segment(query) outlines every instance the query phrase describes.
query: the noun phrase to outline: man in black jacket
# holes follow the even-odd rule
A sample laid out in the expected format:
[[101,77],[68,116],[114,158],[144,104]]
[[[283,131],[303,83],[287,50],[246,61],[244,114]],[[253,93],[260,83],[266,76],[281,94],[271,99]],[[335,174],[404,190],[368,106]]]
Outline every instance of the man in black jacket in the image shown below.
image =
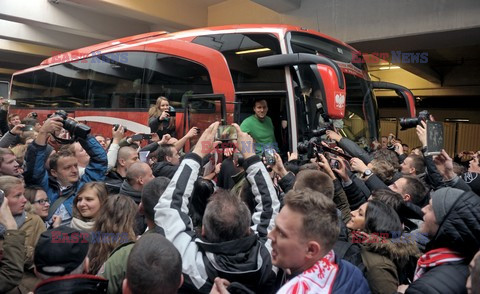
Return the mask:
[[408,288],[405,293],[466,293],[466,281],[469,274],[467,265],[480,247],[480,205],[480,197],[472,192],[448,187],[439,189],[433,193],[430,204],[423,208],[424,216],[424,223],[420,231],[427,234],[432,239],[427,245],[425,254],[419,258],[413,283]]
[[115,194],[119,193],[121,187],[126,177],[128,168],[134,163],[139,161],[139,157],[137,151],[133,148],[129,146],[122,146],[118,151],[117,161],[114,169],[113,169],[106,175],[105,182],[107,189],[109,194]]
[[274,218],[278,213],[280,206],[272,181],[265,167],[255,153],[255,149],[252,138],[247,134],[242,132],[238,125],[234,124],[238,135],[238,144],[240,151],[245,159],[244,165],[247,180],[250,184],[256,205],[256,209],[252,216],[244,203],[235,195],[231,195],[229,191],[224,191],[217,195],[213,195],[205,210],[201,237],[197,236],[191,227],[191,220],[188,215],[188,203],[193,189],[194,183],[197,179],[203,157],[210,153],[208,146],[212,145],[219,124],[217,121],[206,129],[199,140],[192,153],[186,155],[155,208],[155,223],[164,229],[166,238],[174,244],[182,256],[185,281],[183,289],[190,292],[209,293],[215,278],[219,277],[234,282],[239,282],[257,293],[271,293],[275,277],[269,251],[266,246],[267,236],[274,226]]
[[158,153],[157,158],[157,163],[153,167],[153,173],[155,177],[162,176],[172,179],[174,174],[177,170],[180,163],[180,156],[177,150],[174,145],[170,144],[161,144],[157,150]]

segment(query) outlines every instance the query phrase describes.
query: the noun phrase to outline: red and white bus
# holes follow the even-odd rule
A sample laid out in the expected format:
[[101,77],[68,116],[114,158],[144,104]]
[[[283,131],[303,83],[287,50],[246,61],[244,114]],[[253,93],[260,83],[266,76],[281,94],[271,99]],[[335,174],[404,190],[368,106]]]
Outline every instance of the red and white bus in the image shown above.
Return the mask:
[[22,116],[35,110],[41,119],[58,109],[64,109],[79,121],[88,124],[93,132],[111,136],[111,124],[122,124],[133,132],[149,133],[147,110],[159,96],[166,96],[176,109],[177,137],[182,136],[192,125],[203,129],[215,120],[239,123],[253,112],[254,100],[265,97],[269,106],[269,115],[274,123],[278,142],[287,144],[290,151],[296,151],[298,142],[305,140],[325,119],[334,119],[347,136],[355,140],[365,139],[370,141],[379,137],[379,124],[377,102],[372,89],[381,88],[394,90],[407,101],[408,116],[415,116],[414,97],[408,89],[397,85],[370,81],[366,66],[360,52],[345,43],[315,31],[287,25],[233,25],[198,29],[173,33],[153,32],[114,40],[57,55],[45,60],[38,66],[14,73],[11,80],[10,99],[16,100],[16,105],[11,108]]

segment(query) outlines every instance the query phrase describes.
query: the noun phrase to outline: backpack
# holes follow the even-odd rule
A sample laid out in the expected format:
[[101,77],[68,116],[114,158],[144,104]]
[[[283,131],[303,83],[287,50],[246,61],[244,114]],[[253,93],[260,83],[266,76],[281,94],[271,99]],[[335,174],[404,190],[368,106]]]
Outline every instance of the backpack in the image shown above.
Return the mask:
[[359,244],[338,240],[335,244],[333,249],[337,257],[347,261],[359,268],[363,275],[365,275],[366,269],[363,263],[361,255],[362,248]]

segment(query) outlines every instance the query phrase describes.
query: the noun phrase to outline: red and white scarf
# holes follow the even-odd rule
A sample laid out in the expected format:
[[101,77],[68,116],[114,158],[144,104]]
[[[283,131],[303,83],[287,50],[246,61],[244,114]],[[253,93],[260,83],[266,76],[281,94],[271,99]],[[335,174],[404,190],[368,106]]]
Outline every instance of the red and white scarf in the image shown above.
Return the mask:
[[416,270],[415,269],[414,281],[421,277],[425,272],[428,268],[432,268],[448,262],[452,262],[459,261],[463,260],[464,258],[460,256],[457,252],[452,251],[447,248],[439,248],[427,252],[418,259]]
[[331,293],[338,270],[338,266],[335,262],[335,255],[333,249],[331,251],[310,268],[305,271],[288,282],[277,292],[277,294],[292,293],[298,294],[307,293],[317,293],[315,294]]

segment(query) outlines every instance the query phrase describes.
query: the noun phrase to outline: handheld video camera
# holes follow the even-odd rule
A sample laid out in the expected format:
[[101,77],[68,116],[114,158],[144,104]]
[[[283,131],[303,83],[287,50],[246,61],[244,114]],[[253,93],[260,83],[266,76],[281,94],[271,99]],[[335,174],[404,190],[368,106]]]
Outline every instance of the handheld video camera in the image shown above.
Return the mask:
[[77,122],[73,120],[68,120],[68,115],[66,111],[62,110],[59,110],[55,112],[49,117],[61,117],[63,120],[63,128],[69,132],[72,137],[76,137],[84,139],[86,139],[88,135],[91,131],[91,128],[86,125]]
[[430,113],[427,111],[429,110],[424,110],[419,113],[418,117],[414,118],[400,118],[400,122],[401,130],[405,130],[410,128],[414,128],[415,127],[421,123],[421,121],[429,121]]

